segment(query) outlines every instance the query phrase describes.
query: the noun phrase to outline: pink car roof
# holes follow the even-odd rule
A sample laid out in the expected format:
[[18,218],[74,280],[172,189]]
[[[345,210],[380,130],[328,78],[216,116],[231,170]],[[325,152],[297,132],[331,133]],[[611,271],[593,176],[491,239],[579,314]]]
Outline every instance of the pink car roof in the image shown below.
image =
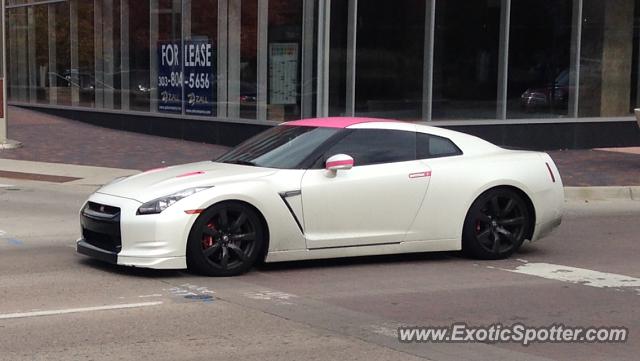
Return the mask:
[[358,117],[328,117],[324,118],[313,118],[287,122],[283,125],[298,126],[323,127],[330,128],[346,128],[352,125],[356,124],[372,122],[392,122],[395,120],[383,119],[372,118]]

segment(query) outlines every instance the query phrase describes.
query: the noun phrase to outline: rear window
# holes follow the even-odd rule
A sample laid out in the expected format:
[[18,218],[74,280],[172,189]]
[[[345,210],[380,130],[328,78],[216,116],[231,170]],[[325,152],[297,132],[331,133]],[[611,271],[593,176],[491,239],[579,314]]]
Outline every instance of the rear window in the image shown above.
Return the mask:
[[416,133],[416,155],[417,159],[422,159],[452,156],[461,155],[462,151],[450,140],[446,138],[429,134],[421,133]]

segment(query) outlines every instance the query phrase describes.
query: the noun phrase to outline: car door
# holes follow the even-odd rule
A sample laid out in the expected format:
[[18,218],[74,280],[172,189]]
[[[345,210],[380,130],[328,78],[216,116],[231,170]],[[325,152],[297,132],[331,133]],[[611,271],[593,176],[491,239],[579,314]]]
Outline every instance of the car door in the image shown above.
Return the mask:
[[[304,217],[304,225],[307,247],[311,249],[320,248],[358,246],[401,242],[414,219],[423,199],[429,183],[430,171],[424,162],[416,160],[415,151],[415,132],[385,129],[349,129],[347,135],[327,150],[312,169],[307,170],[302,179],[301,188]],[[346,154],[354,158],[354,167],[347,170],[331,171],[324,169],[324,161],[335,154]]]

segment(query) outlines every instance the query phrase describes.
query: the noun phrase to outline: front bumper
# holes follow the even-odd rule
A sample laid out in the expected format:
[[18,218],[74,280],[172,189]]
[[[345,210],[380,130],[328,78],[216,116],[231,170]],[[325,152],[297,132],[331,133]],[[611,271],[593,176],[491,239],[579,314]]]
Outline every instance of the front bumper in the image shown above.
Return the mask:
[[118,262],[117,253],[108,251],[97,247],[90,244],[84,239],[79,239],[77,243],[76,249],[78,253],[97,259],[101,261],[113,264],[117,264]]
[[[82,208],[80,215],[82,238],[77,241],[76,249],[78,253],[109,263],[130,266],[161,269],[186,269],[186,244],[190,229],[197,216],[188,215],[178,209],[168,209],[157,215],[136,215],[137,210],[141,203],[131,199],[98,193],[94,193]],[[107,209],[106,213],[100,212],[102,206]]]

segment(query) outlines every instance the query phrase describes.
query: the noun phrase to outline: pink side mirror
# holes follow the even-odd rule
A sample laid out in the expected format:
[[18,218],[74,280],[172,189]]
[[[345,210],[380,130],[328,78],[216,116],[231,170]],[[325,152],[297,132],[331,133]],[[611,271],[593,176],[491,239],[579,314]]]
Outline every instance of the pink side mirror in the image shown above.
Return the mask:
[[344,154],[338,154],[332,156],[326,161],[325,165],[325,169],[330,171],[345,170],[351,169],[354,165],[354,160],[351,156]]

